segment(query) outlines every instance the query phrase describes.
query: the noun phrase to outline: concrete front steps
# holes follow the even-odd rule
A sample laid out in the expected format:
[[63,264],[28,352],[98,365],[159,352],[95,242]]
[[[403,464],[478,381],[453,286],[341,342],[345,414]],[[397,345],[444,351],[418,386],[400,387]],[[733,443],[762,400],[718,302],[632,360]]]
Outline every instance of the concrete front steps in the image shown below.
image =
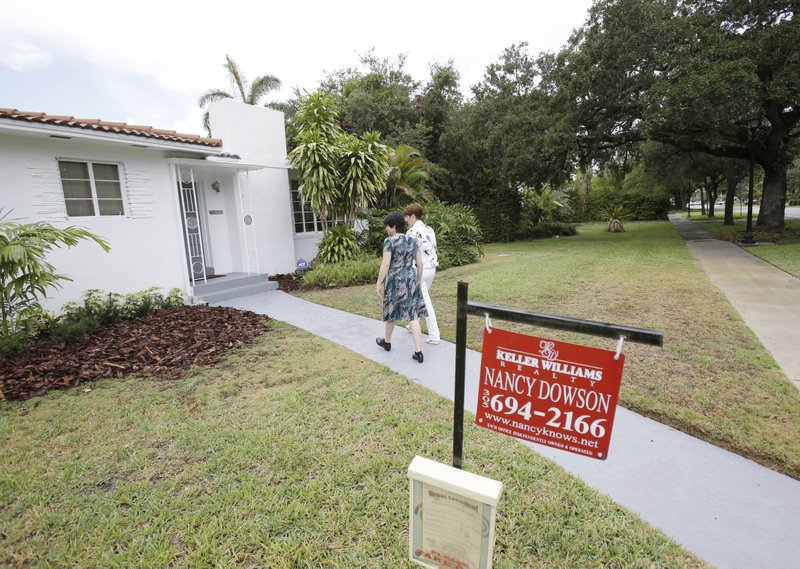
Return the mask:
[[203,284],[198,284],[193,287],[193,304],[214,304],[233,299],[259,294],[264,292],[278,289],[278,282],[270,281],[267,274],[230,273],[224,276],[209,279]]

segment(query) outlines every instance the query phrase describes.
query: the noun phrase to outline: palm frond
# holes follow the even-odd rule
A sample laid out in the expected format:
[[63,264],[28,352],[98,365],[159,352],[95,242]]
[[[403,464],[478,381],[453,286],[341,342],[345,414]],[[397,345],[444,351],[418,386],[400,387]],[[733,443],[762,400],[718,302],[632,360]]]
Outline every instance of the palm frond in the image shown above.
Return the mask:
[[226,62],[224,66],[228,72],[231,84],[237,88],[243,102],[247,102],[246,90],[247,82],[246,78],[230,55],[226,54]]
[[265,95],[269,92],[279,89],[281,85],[281,81],[277,77],[270,75],[263,75],[256,78],[250,86],[249,93],[246,102],[252,105],[257,105],[263,97]]
[[209,103],[224,99],[235,98],[229,92],[219,89],[211,89],[201,96],[198,102],[200,107],[203,108]]

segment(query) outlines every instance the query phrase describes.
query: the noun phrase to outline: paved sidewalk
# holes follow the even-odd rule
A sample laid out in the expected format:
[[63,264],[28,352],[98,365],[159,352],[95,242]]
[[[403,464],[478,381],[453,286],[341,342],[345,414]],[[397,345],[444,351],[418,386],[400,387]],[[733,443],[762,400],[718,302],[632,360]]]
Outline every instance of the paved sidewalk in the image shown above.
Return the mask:
[[[710,233],[699,228],[698,224],[672,214],[670,220],[710,278],[728,298],[734,307],[770,353],[788,378],[800,389],[800,280],[790,275],[744,250],[735,244],[713,239]],[[754,245],[764,247],[770,245]]]
[[[800,482],[765,468],[755,463],[622,408],[617,409],[609,459],[599,461],[536,445],[522,443],[545,456],[663,531],[677,542],[711,564],[723,568],[760,569],[798,567],[800,554]],[[425,362],[421,365],[411,359],[413,348],[410,335],[399,327],[392,338],[393,350],[387,352],[375,345],[374,338],[383,334],[383,322],[317,305],[278,291],[227,301],[224,305],[254,311],[284,321],[339,344],[374,361],[378,362],[452,400],[454,379],[455,345],[444,341],[435,347],[424,344]],[[476,408],[481,354],[467,350],[465,409],[473,414]],[[470,455],[470,440],[464,440],[464,469],[473,471]],[[467,325],[480,326],[478,319],[472,318]]]

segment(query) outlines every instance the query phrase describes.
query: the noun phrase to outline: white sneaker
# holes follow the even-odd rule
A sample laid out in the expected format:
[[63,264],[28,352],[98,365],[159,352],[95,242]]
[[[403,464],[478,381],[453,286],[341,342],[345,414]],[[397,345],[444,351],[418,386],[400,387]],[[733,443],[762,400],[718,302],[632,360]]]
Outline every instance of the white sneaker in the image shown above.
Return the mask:
[[411,325],[409,324],[405,326],[405,328],[408,333],[412,333]]
[[425,340],[426,343],[434,345],[438,345],[440,341],[437,339],[433,339],[429,338]]

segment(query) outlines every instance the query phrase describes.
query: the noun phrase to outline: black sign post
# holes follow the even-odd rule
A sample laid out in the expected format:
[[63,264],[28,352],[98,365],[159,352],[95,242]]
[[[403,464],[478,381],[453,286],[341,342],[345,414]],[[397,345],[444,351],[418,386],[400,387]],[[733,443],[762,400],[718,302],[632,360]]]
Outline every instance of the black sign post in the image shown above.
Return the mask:
[[466,363],[467,315],[479,316],[502,320],[611,338],[623,338],[627,341],[663,347],[663,333],[655,330],[625,326],[534,312],[476,302],[468,302],[468,283],[459,281],[457,297],[455,382],[454,405],[453,450],[453,467],[462,469],[463,459],[463,428]]

